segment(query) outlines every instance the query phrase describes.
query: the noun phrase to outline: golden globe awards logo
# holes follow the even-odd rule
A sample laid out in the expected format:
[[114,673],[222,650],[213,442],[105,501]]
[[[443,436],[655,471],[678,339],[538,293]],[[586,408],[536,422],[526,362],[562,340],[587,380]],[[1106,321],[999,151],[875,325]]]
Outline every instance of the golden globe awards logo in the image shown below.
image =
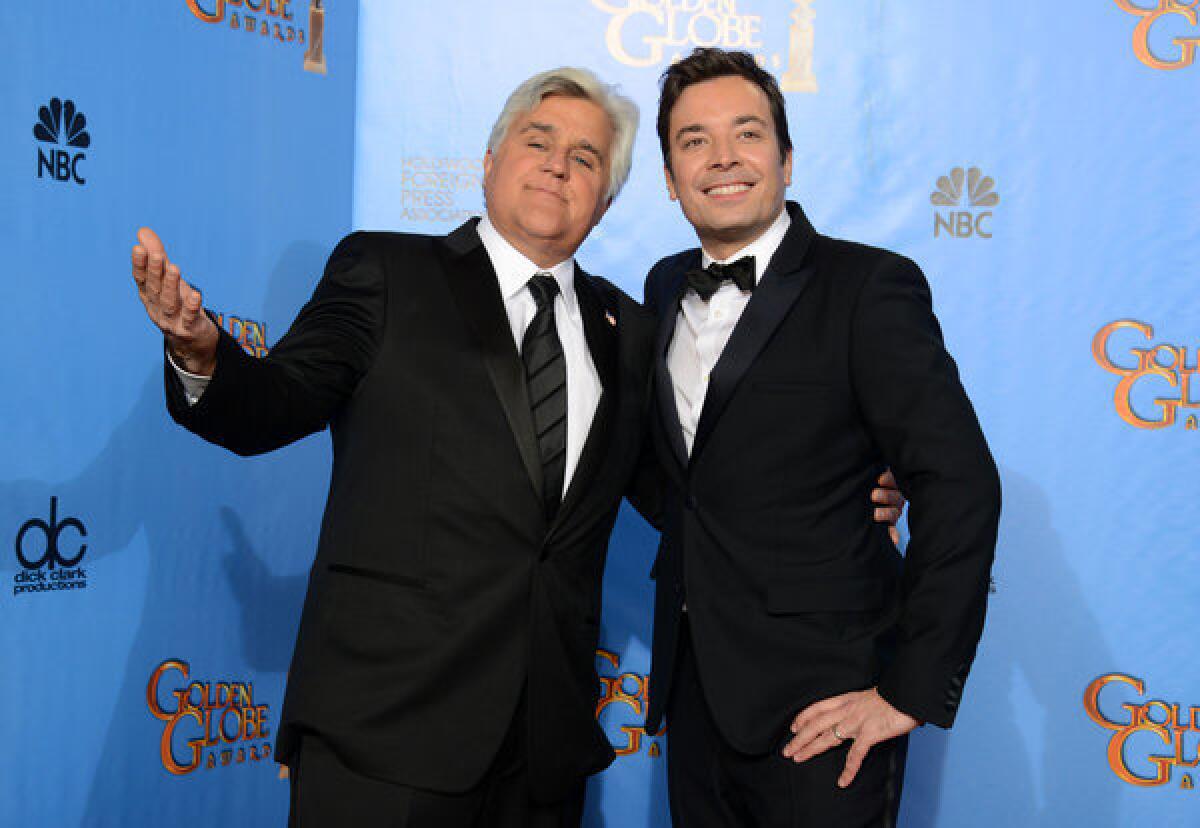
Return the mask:
[[267,334],[266,323],[217,311],[213,313],[214,320],[218,327],[224,328],[238,343],[248,355],[260,358],[266,356],[270,350],[267,340]]
[[270,731],[268,727],[269,705],[255,703],[252,683],[227,681],[215,682],[193,680],[185,684],[190,674],[189,663],[172,659],[163,662],[152,672],[146,689],[146,701],[150,714],[165,724],[160,743],[160,757],[165,770],[175,776],[187,775],[201,768],[214,769],[264,760],[271,756]]
[[677,61],[694,47],[716,47],[755,53],[760,64],[779,75],[781,89],[785,92],[816,93],[819,87],[813,68],[816,14],[812,8],[815,0],[792,0],[792,9],[787,22],[786,41],[769,53],[765,36],[780,28],[774,25],[765,25],[763,15],[751,13],[743,0],[590,0],[591,5],[610,16],[605,32],[605,42],[611,56],[620,63],[637,68],[662,66],[668,60]]
[[950,238],[974,238],[991,239],[990,223],[993,213],[988,208],[996,206],[1001,201],[992,178],[983,174],[980,168],[973,166],[966,170],[960,167],[953,168],[948,176],[942,176],[937,179],[936,188],[930,195],[930,201],[935,207],[968,208],[945,211],[935,211],[934,237],[938,238],[944,231]]
[[[1200,765],[1200,706],[1158,700],[1140,701],[1146,691],[1145,683],[1140,679],[1121,673],[1110,673],[1096,678],[1085,690],[1083,702],[1086,713],[1093,722],[1112,732],[1106,754],[1109,765],[1118,778],[1129,784],[1140,787],[1160,787],[1170,784],[1177,776],[1180,789],[1194,789],[1193,769]],[[1101,698],[1107,688],[1117,690],[1123,687],[1135,694],[1135,701],[1126,701],[1116,705],[1104,702]]]
[[[1181,69],[1193,65],[1200,42],[1200,0],[1141,0],[1142,5],[1132,0],[1115,0],[1117,6],[1126,12],[1140,18],[1133,31],[1132,40],[1133,50],[1138,60],[1150,68],[1167,71]],[[1150,40],[1162,31],[1164,40],[1168,37],[1172,22],[1194,32],[1189,36],[1170,36],[1170,41],[1175,50],[1172,55],[1164,57],[1156,54]]]
[[[661,756],[661,747],[656,739],[648,737],[642,724],[648,704],[648,676],[633,672],[599,675],[601,690],[596,709],[596,718],[600,723],[602,713],[611,706],[616,705],[633,713],[635,724],[623,724],[618,726],[618,730],[624,737],[623,743],[614,742],[614,751],[617,756],[629,756],[643,751],[643,738],[645,737],[644,751],[650,758]],[[620,670],[620,658],[616,653],[600,648],[597,652],[597,659],[606,664],[614,671]],[[653,736],[660,736],[665,732],[665,728]]]
[[[1092,355],[1103,370],[1120,377],[1114,392],[1113,403],[1120,418],[1136,428],[1152,430],[1169,428],[1182,420],[1185,430],[1196,431],[1200,423],[1196,414],[1188,414],[1187,409],[1200,409],[1200,381],[1194,387],[1190,381],[1199,373],[1194,354],[1189,366],[1188,347],[1179,345],[1159,344],[1138,348],[1135,343],[1153,341],[1154,329],[1151,325],[1129,319],[1121,319],[1103,326],[1092,340]],[[1128,345],[1130,336],[1125,332],[1133,332],[1133,345]]]
[[227,24],[230,30],[258,35],[264,42],[268,41],[301,45],[306,47],[303,57],[303,67],[305,71],[326,75],[326,65],[323,47],[324,19],[325,12],[323,0],[310,0],[307,18],[307,33],[292,7],[295,0],[185,0],[186,6],[197,20],[210,24]]

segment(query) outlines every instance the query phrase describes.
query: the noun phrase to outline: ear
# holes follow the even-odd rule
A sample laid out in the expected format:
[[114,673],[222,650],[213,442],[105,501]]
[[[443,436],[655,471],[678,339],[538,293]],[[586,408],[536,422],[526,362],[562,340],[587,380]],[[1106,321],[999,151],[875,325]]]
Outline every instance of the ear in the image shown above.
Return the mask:
[[786,186],[791,186],[792,182],[792,160],[793,156],[791,148],[786,153],[783,165],[783,169]]
[[664,164],[664,177],[669,197],[671,201],[677,201],[678,197],[669,163],[670,162]]
[[591,223],[591,227],[594,228],[606,213],[613,201],[613,197],[608,197],[598,206]]
[[492,151],[489,149],[485,151],[485,155],[483,161],[484,178],[486,179],[490,174],[493,162],[493,158]]

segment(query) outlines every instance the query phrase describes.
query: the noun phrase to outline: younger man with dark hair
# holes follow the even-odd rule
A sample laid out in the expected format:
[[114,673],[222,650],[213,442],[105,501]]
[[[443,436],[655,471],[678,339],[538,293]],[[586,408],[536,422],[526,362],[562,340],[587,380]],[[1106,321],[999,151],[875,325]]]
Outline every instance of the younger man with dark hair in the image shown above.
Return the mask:
[[[874,826],[895,824],[908,733],[922,721],[950,727],[982,628],[1000,506],[1000,487],[994,463],[933,314],[928,286],[916,264],[896,254],[819,235],[796,203],[783,200],[794,164],[783,99],[774,79],[746,53],[700,48],[665,71],[657,121],[668,190],[696,231],[701,247],[660,260],[647,277],[645,300],[659,318],[655,353],[653,438],[669,484],[658,564],[652,690],[647,728],[656,731],[665,712],[669,727],[669,787],[674,823],[686,826]],[[891,466],[910,505],[911,542],[902,558],[863,501],[883,467]]]

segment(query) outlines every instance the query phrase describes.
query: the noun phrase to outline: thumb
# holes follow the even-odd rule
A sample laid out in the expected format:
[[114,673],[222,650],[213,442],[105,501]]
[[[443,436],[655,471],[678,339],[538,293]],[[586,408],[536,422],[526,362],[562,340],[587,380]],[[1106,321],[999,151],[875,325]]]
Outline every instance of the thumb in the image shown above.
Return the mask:
[[158,254],[166,260],[166,255],[163,243],[154,231],[147,227],[141,227],[137,232],[138,243],[145,247],[149,255]]

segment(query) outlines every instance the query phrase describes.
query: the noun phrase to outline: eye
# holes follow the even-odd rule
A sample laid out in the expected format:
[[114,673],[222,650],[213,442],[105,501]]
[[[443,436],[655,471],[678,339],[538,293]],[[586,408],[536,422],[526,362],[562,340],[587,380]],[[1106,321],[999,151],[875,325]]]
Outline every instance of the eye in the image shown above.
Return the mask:
[[692,136],[683,140],[681,145],[682,149],[690,149],[699,146],[704,143],[704,139],[700,136]]
[[761,136],[761,132],[756,129],[745,129],[740,133],[740,137],[752,140],[758,140]]
[[529,147],[540,150],[544,150],[546,146],[544,142],[535,139],[531,139],[526,143]]
[[594,163],[590,156],[579,154],[572,157],[575,161],[587,169],[590,170],[594,169]]

